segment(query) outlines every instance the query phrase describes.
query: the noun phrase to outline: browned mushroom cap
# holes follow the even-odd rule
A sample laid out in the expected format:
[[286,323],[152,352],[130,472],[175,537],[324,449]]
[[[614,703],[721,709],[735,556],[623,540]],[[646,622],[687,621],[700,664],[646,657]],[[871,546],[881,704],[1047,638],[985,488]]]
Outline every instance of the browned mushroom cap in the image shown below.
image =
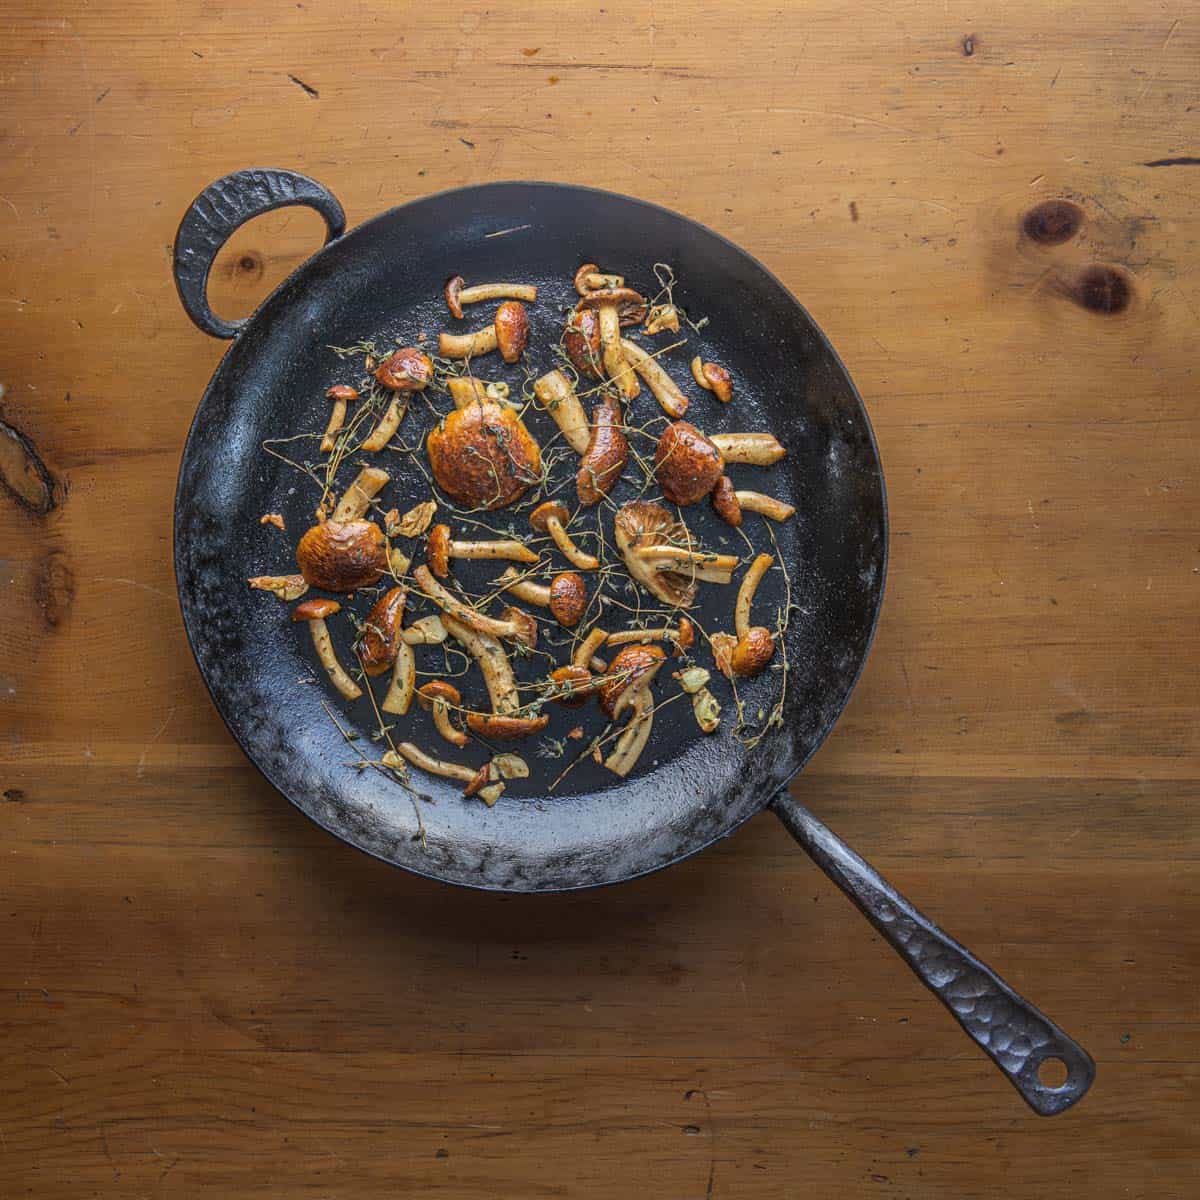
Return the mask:
[[336,401],[352,401],[359,398],[359,394],[357,390],[351,386],[338,384],[331,386],[326,392],[326,398]]
[[605,288],[587,292],[577,304],[577,310],[595,309],[605,305],[616,305],[618,309],[620,326],[625,327],[641,324],[646,315],[648,305],[645,297],[631,288],[621,287],[617,288]]
[[601,343],[599,317],[594,309],[577,307],[569,314],[563,337],[563,348],[577,371],[584,376],[597,379],[601,377]]
[[731,526],[737,527],[742,524],[742,516],[741,505],[732,482],[728,476],[723,474],[711,494],[711,502],[714,509],[719,516]]
[[488,399],[451,412],[427,436],[427,450],[431,468],[438,485],[454,499],[469,508],[499,509],[516,501],[541,478],[541,459],[539,447],[513,409]]
[[717,484],[723,474],[724,462],[721,452],[709,438],[693,425],[685,421],[676,421],[666,427],[659,440],[655,456],[655,477],[667,499],[681,505],[690,505],[708,495]]
[[309,585],[326,591],[347,592],[375,584],[388,569],[387,542],[382,532],[374,522],[361,519],[344,522],[331,520],[311,528],[302,536],[295,555],[301,572]]
[[461,702],[461,696],[458,690],[452,685],[445,681],[436,679],[427,682],[420,687],[417,692],[419,705],[427,711],[432,709],[435,700],[442,700],[453,706],[458,706]]
[[546,727],[549,722],[549,714],[541,714],[535,717],[524,717],[487,713],[472,712],[467,715],[467,725],[474,732],[482,736],[503,740],[519,738],[538,732]]
[[681,656],[695,644],[694,626],[688,618],[681,616],[675,641],[675,656]]
[[587,283],[587,276],[599,273],[599,268],[597,264],[593,263],[584,263],[579,268],[575,274],[573,282],[575,289],[580,296],[586,295],[590,290]]
[[329,617],[340,611],[341,605],[337,601],[325,598],[315,598],[301,602],[291,611],[290,618],[293,622],[302,622]]
[[449,526],[444,524],[438,524],[433,526],[428,536],[426,549],[427,559],[434,574],[440,578],[446,578],[449,573],[449,554],[451,531]]
[[569,518],[569,513],[566,507],[558,501],[547,500],[535,507],[530,514],[529,520],[532,527],[540,532],[547,532],[551,520],[556,520],[560,523],[565,523]]
[[617,545],[631,575],[656,597],[671,607],[689,607],[695,598],[696,580],[689,574],[668,570],[657,570],[639,558],[636,552],[639,546],[669,544],[684,545],[688,537],[686,528],[663,506],[648,501],[632,501],[619,508],[614,520],[614,531]]
[[585,703],[597,686],[592,674],[586,667],[567,665],[553,670],[549,677],[557,686],[555,701],[567,707],[579,707]]
[[693,377],[700,386],[714,393],[720,402],[729,403],[732,397],[733,386],[731,374],[722,366],[714,362],[703,362],[700,356],[695,356],[690,364]]
[[460,275],[454,275],[447,280],[444,286],[444,296],[448,307],[454,317],[460,319],[464,317],[459,296],[465,284],[464,278]]
[[358,647],[359,658],[366,673],[372,676],[382,674],[394,663],[401,641],[401,628],[406,600],[406,588],[394,587],[382,595],[371,608],[366,620],[366,628]]
[[613,396],[608,395],[593,409],[591,432],[576,478],[576,491],[581,504],[585,506],[595,505],[609,493],[621,476],[628,458],[628,442],[624,432],[620,404]]
[[550,586],[550,612],[565,627],[574,627],[582,617],[586,609],[588,600],[586,587],[583,578],[575,572],[562,572],[555,577]]
[[384,387],[395,392],[411,392],[424,390],[433,377],[433,365],[429,356],[416,347],[405,347],[394,352],[380,364],[374,373],[375,379]]
[[518,633],[514,636],[514,640],[529,647],[537,646],[538,628],[536,619],[530,614],[513,606],[508,606],[502,610],[500,619],[517,627]]
[[634,644],[621,649],[609,665],[606,674],[606,681],[600,691],[601,708],[610,719],[615,715],[615,705],[621,694],[631,687],[635,687],[646,674],[656,669],[666,657],[664,652],[659,646],[652,644]]
[[504,361],[509,364],[516,363],[520,358],[528,342],[530,329],[526,307],[518,301],[506,301],[498,307],[495,317],[495,326],[498,347]]
[[738,640],[732,651],[730,658],[730,664],[734,674],[744,677],[754,676],[760,673],[772,659],[775,651],[774,637],[767,628],[759,626],[750,628],[743,637]]

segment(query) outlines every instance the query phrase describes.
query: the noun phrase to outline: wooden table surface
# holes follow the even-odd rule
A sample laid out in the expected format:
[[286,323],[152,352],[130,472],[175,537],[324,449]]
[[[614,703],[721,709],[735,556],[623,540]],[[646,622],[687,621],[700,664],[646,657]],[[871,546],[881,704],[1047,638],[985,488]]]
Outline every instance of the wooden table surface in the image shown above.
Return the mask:
[[[1196,374],[1200,12],[1181,3],[734,3],[608,0],[602,6],[130,0],[59,5],[12,0],[0,21],[0,357],[4,418],[32,441],[56,480],[53,511],[38,517],[0,493],[0,1057],[0,1195],[293,1197],[815,1197],[1194,1197],[1200,1176],[1200,901],[1197,713],[1200,413]],[[185,320],[170,280],[170,245],[182,210],[211,178],[247,165],[294,166],[335,188],[353,223],[432,190],[501,178],[544,178],[593,183],[661,202],[722,231],[772,267],[826,328],[865,396],[887,470],[892,526],[889,590],[873,654],[848,712],[795,789],[805,802],[1091,1049],[1100,1067],[1093,1094],[1063,1118],[1037,1119],[768,815],[684,866],[622,888],[564,898],[499,898],[448,889],[393,871],[334,841],[292,810],[248,765],[211,708],[182,632],[170,563],[172,494],[185,429],[223,349]],[[243,314],[318,245],[319,218],[288,209],[247,225],[222,254],[212,293],[225,314]],[[1058,247],[1021,236],[1024,213],[1054,197],[1078,203],[1083,227]]]

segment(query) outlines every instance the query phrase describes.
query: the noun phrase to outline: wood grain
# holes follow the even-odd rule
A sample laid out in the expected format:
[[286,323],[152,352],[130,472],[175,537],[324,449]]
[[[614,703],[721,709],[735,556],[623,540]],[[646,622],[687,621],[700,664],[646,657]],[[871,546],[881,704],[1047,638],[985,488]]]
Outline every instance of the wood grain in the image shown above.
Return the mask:
[[[391,5],[108,2],[58,8],[15,0],[0,39],[0,370],[4,419],[29,438],[57,479],[57,508],[39,518],[0,493],[0,822],[5,850],[0,928],[0,1196],[628,1196],[1006,1196],[1181,1197],[1193,1195],[1200,1149],[1198,637],[1200,401],[1195,372],[1199,166],[1147,164],[1196,156],[1200,22],[1187,5],[1054,4],[647,3]],[[599,184],[672,206],[723,231],[771,266],[824,325],[865,395],[887,470],[893,528],[888,597],[872,659],[844,720],[796,787],[808,804],[1093,1051],[1098,1085],[1081,1107],[1049,1123],[1035,1118],[767,816],[693,862],[621,889],[563,899],[476,897],[399,875],[332,841],[293,812],[248,767],[212,711],[181,632],[170,566],[170,505],[183,435],[222,348],[189,326],[172,291],[169,249],[182,210],[211,178],[249,164],[297,167],[334,187],[353,223],[426,192],[494,178],[548,178]],[[241,316],[320,243],[319,217],[285,209],[244,227],[220,256],[211,293],[218,312]],[[1080,234],[1048,248],[1020,234],[1025,212],[1053,197],[1081,207]],[[1088,311],[1082,273],[1097,265],[1120,271],[1131,289],[1124,312]]]

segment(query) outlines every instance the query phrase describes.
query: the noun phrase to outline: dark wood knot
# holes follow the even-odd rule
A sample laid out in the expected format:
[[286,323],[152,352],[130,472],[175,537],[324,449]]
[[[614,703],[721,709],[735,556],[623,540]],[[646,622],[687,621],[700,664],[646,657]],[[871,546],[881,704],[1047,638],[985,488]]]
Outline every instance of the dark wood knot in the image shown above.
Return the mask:
[[1059,245],[1076,236],[1083,224],[1084,212],[1076,203],[1063,199],[1051,199],[1037,204],[1025,213],[1021,227],[1025,236],[1035,243],[1048,246]]

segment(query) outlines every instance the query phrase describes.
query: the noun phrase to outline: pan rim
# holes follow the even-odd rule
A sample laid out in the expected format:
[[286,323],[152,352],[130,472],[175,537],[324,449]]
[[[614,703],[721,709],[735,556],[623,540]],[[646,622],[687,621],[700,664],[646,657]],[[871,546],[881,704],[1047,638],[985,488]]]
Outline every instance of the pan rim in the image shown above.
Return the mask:
[[[827,334],[792,291],[762,261],[728,237],[684,213],[650,201],[611,190],[561,181],[512,179],[465,185],[424,194],[375,214],[317,250],[298,265],[259,304],[240,327],[216,365],[194,413],[181,452],[173,510],[172,535],[172,561],[183,626],[192,655],[214,708],[236,743],[261,776],[301,814],[341,842],[392,867],[441,884],[500,894],[547,895],[570,893],[631,882],[678,864],[736,832],[752,817],[770,807],[778,795],[789,787],[825,742],[844,713],[860,681],[874,644],[883,605],[890,554],[890,523],[885,475],[874,428],[858,387]],[[341,251],[350,240],[416,206],[441,199],[516,187],[585,193],[650,210],[692,226],[747,261],[789,299],[847,385],[847,395],[863,425],[879,490],[880,506],[880,550],[870,619],[859,660],[841,699],[793,770],[753,807],[709,838],[662,861],[618,877],[562,886],[520,888],[450,877],[397,861],[357,841],[304,807],[280,784],[247,745],[247,741],[223,711],[201,662],[184,596],[181,555],[182,491],[185,471],[203,412],[240,342],[278,297],[308,272],[314,271],[326,255]]]

